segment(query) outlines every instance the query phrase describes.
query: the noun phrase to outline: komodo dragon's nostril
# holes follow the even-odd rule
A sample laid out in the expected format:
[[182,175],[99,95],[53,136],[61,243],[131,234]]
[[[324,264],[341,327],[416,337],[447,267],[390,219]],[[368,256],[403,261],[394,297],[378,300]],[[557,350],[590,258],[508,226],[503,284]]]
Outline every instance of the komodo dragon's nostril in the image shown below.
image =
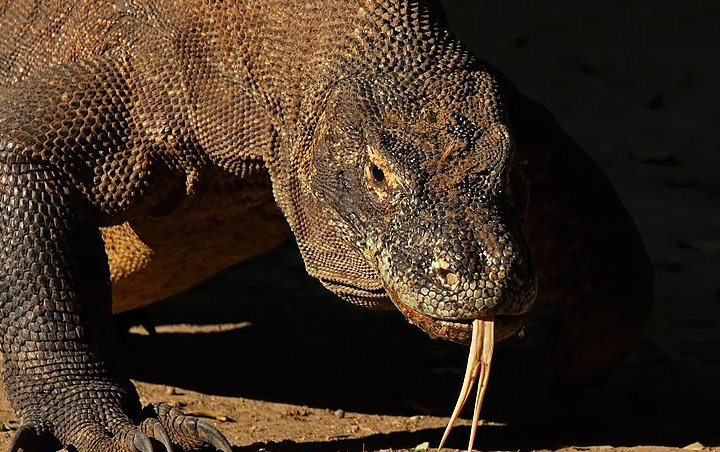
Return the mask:
[[432,268],[436,270],[441,280],[445,283],[452,286],[459,282],[459,276],[452,269],[449,263],[448,263],[442,259],[437,259],[432,262]]

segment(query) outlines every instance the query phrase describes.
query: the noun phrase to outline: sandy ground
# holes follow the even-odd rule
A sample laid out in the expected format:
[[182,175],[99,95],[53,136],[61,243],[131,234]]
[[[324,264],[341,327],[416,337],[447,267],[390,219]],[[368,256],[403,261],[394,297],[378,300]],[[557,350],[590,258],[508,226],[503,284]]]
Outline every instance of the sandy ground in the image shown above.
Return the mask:
[[[451,28],[478,54],[505,72],[526,93],[544,103],[607,172],[632,213],[642,233],[657,271],[657,298],[653,320],[641,340],[612,375],[582,388],[557,390],[542,379],[537,351],[538,331],[499,345],[477,446],[481,450],[627,450],[720,449],[720,301],[720,135],[716,126],[720,118],[719,1],[629,1],[445,0]],[[147,309],[146,315],[161,327],[157,336],[146,336],[137,327],[122,339],[127,366],[145,401],[169,400],[190,412],[225,420],[214,420],[239,451],[410,451],[426,441],[436,447],[455,399],[466,356],[463,347],[431,340],[393,313],[365,311],[340,302],[307,276],[292,242],[277,250],[231,269],[187,293]],[[466,422],[451,437],[449,446],[464,449],[469,430]],[[14,428],[13,414],[5,401],[0,402],[0,419]],[[0,449],[8,446],[10,432],[0,432]]]

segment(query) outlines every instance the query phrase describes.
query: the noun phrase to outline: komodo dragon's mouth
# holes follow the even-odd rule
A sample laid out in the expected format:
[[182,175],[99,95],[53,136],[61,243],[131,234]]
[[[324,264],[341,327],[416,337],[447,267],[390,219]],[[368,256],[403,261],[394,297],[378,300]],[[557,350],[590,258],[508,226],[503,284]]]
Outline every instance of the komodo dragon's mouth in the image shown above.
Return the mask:
[[[411,308],[397,299],[393,299],[394,303],[407,320],[412,324],[420,328],[434,338],[439,338],[466,345],[471,343],[473,332],[473,320],[448,320],[435,318],[419,312]],[[518,315],[495,315],[494,338],[495,342],[497,342],[517,334],[521,331],[525,323],[526,314],[520,314]]]

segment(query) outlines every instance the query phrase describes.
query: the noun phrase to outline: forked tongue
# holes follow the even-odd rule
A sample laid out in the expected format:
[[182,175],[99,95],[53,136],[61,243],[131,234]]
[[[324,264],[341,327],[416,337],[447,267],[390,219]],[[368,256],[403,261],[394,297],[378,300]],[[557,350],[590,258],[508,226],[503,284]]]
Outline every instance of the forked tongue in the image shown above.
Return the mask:
[[444,433],[437,451],[441,450],[466,401],[475,382],[480,377],[477,391],[468,449],[471,452],[479,420],[479,415],[487,385],[494,345],[494,320],[491,316],[483,319],[476,319],[473,323],[473,330],[468,360],[463,382],[457,402]]

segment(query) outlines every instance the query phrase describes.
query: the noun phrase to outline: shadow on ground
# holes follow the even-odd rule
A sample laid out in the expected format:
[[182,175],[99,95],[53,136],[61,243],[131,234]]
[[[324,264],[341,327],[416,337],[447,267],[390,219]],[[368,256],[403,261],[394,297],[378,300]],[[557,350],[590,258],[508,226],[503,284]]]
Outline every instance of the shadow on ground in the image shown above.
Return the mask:
[[[145,314],[157,324],[241,324],[231,330],[211,333],[161,333],[155,336],[129,334],[123,341],[127,365],[133,379],[176,386],[205,393],[375,414],[426,414],[446,416],[452,409],[465,364],[466,350],[460,346],[431,339],[405,322],[397,313],[367,311],[341,302],[307,276],[292,242],[279,249],[233,268],[187,293],[147,309]],[[687,366],[680,357],[670,356],[641,341],[609,377],[580,388],[554,388],[544,376],[541,348],[542,319],[534,319],[524,340],[512,340],[498,348],[483,417],[503,425],[486,428],[477,446],[486,449],[538,449],[570,444],[625,446],[647,444],[681,447],[699,440],[705,445],[720,444],[715,376]],[[411,448],[429,434],[439,438],[441,432],[375,434],[364,438],[307,443],[284,442],[262,445],[266,450],[368,450]],[[461,433],[452,436],[460,440],[468,435]]]

